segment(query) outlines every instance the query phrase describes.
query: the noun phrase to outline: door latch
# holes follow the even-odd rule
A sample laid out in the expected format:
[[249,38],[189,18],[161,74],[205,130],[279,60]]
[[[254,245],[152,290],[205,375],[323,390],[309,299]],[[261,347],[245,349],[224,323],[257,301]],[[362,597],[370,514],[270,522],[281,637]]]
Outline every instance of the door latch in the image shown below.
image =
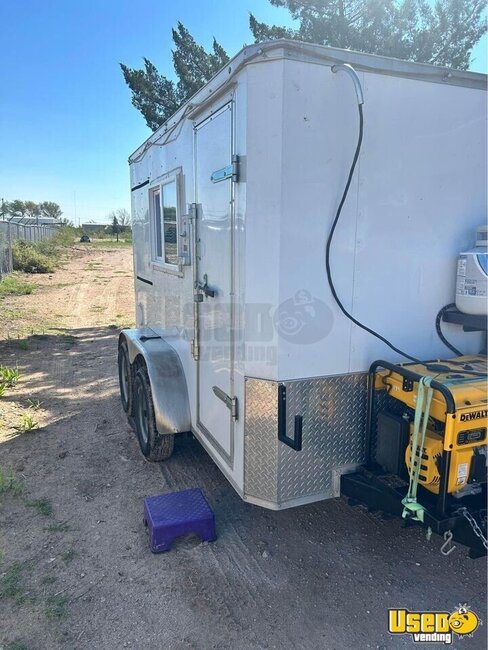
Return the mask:
[[207,297],[211,298],[215,297],[217,292],[213,289],[210,289],[208,285],[208,278],[206,273],[203,277],[203,282],[199,281],[195,282],[195,289],[199,292],[203,292],[201,293],[196,293],[194,297],[195,302],[203,302],[203,294]]
[[233,420],[238,420],[238,402],[237,397],[231,397],[224,392],[223,390],[216,386],[213,386],[213,391],[216,396],[217,397],[224,402],[231,412],[231,416]]

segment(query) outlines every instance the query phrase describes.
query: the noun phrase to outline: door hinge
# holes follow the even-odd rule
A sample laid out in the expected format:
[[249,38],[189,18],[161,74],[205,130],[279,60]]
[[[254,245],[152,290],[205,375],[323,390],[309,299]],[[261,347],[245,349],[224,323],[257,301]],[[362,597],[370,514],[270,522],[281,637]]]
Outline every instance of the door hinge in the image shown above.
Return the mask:
[[225,404],[229,409],[231,413],[232,420],[238,420],[238,401],[237,397],[231,397],[224,392],[223,390],[216,386],[213,386],[213,391],[216,396],[225,403]]
[[199,358],[199,347],[198,342],[194,339],[192,339],[191,344],[191,353],[194,360],[198,360]]
[[188,209],[189,219],[194,221],[197,217],[198,205],[197,203],[191,203],[189,204],[188,205]]
[[232,157],[231,165],[232,169],[232,178],[233,182],[239,182],[239,156],[235,154]]

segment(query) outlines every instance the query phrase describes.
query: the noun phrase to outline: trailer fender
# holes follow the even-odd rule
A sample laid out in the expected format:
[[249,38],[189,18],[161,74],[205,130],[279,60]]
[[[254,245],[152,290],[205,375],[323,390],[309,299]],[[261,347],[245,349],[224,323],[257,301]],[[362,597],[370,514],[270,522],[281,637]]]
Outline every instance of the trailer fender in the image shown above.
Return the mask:
[[182,365],[176,352],[168,342],[149,328],[124,330],[120,333],[119,344],[124,340],[127,344],[132,371],[135,372],[138,363],[145,363],[150,381],[157,429],[160,434],[171,434],[191,431],[191,420],[187,386]]

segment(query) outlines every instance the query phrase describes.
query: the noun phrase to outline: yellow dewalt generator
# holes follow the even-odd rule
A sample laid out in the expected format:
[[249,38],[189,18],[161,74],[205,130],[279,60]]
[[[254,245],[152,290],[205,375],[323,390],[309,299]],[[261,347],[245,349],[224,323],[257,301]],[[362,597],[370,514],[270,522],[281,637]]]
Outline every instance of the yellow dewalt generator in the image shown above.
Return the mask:
[[342,477],[341,492],[352,501],[386,513],[402,516],[406,522],[425,526],[429,530],[445,537],[441,550],[446,555],[454,549],[453,541],[469,546],[471,557],[479,557],[487,552],[486,519],[488,398],[487,393],[487,357],[482,355],[456,357],[446,361],[430,361],[397,365],[378,360],[370,367],[368,388],[367,463],[360,471]]

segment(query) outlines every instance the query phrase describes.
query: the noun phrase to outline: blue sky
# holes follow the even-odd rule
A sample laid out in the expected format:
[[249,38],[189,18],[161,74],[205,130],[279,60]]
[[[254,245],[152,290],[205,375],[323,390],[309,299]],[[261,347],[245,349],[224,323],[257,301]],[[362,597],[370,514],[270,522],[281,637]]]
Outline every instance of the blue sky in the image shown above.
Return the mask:
[[[67,219],[102,221],[111,210],[130,206],[127,157],[150,133],[142,117],[131,104],[130,93],[123,80],[118,63],[123,62],[132,67],[140,67],[141,56],[148,56],[168,77],[173,74],[171,59],[171,28],[180,19],[200,43],[208,47],[215,35],[231,56],[253,39],[247,25],[250,10],[260,21],[289,24],[289,12],[271,6],[268,0],[176,0],[156,0],[149,4],[126,0],[2,0],[0,4],[0,24],[3,28],[0,59],[0,198],[58,201]],[[486,72],[486,36],[475,50],[472,69]]]

